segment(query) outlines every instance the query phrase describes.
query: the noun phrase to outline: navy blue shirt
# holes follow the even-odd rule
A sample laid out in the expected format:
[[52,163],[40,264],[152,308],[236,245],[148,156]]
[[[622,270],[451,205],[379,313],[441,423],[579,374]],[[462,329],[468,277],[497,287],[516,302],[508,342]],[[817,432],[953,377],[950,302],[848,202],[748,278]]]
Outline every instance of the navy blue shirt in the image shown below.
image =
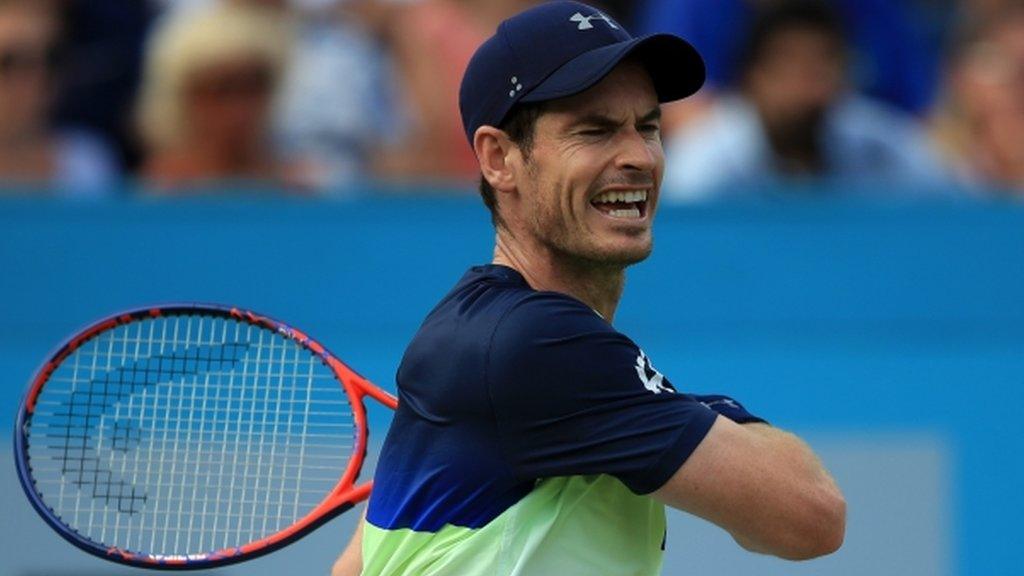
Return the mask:
[[529,493],[538,479],[562,476],[605,474],[617,478],[634,493],[645,494],[660,488],[680,467],[706,435],[718,414],[694,396],[680,393],[654,367],[637,345],[579,300],[562,293],[534,291],[519,273],[501,265],[473,267],[428,316],[405,353],[397,375],[399,405],[381,452],[367,519],[379,528],[436,531],[446,524],[472,528],[482,527]]

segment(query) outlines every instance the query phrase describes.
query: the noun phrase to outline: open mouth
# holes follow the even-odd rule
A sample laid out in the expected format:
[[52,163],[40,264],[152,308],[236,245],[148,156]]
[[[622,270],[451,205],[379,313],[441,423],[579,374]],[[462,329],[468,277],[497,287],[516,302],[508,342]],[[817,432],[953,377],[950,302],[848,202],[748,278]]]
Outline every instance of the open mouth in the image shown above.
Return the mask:
[[637,191],[610,191],[599,194],[591,200],[591,205],[604,214],[614,218],[625,219],[641,219],[645,217],[647,210],[648,190],[641,190]]

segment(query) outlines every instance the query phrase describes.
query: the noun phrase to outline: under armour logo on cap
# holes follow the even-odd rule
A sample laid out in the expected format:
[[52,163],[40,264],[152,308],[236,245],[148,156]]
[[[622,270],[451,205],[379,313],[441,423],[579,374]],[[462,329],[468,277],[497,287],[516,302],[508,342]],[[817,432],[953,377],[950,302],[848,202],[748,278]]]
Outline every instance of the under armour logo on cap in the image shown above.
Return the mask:
[[459,106],[467,139],[472,146],[475,132],[482,126],[499,127],[512,109],[519,104],[542,102],[578,94],[600,82],[623,60],[632,55],[644,66],[652,80],[660,103],[680,99],[694,93],[704,81],[704,64],[696,50],[684,40],[672,35],[656,34],[639,38],[633,36],[621,25],[596,8],[576,1],[550,0],[536,5],[502,22],[494,34],[479,47],[467,66],[459,91]]
[[613,29],[618,29],[618,26],[607,15],[600,13],[590,16],[583,16],[580,12],[576,12],[570,19],[570,21],[578,23],[578,30],[587,30],[595,28],[590,21],[596,19],[603,20]]

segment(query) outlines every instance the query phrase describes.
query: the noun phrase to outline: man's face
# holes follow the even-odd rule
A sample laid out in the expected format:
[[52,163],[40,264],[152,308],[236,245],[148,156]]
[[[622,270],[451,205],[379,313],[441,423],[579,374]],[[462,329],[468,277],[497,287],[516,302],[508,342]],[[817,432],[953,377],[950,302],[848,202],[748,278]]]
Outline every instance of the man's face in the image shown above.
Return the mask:
[[56,24],[51,14],[42,7],[16,4],[0,8],[0,125],[0,133],[15,134],[36,129],[44,122],[52,95],[52,81],[54,46],[57,31]]
[[213,142],[223,146],[245,148],[253,143],[262,141],[275,85],[274,74],[269,65],[255,57],[223,62],[200,69],[189,77],[185,89],[185,105],[192,131],[191,137],[195,140]]
[[652,250],[652,223],[664,166],[664,158],[660,133],[660,111],[655,89],[646,71],[637,64],[623,63],[600,83],[581,94],[549,102],[536,123],[532,148],[527,156],[517,156],[516,185],[521,199],[510,208],[518,213],[507,219],[515,236],[522,234],[557,258],[594,266],[624,266],[644,260]]
[[841,44],[827,33],[812,28],[794,27],[777,32],[765,45],[761,55],[747,74],[747,93],[757,107],[769,130],[787,131],[789,127],[813,123],[843,93],[845,65]]

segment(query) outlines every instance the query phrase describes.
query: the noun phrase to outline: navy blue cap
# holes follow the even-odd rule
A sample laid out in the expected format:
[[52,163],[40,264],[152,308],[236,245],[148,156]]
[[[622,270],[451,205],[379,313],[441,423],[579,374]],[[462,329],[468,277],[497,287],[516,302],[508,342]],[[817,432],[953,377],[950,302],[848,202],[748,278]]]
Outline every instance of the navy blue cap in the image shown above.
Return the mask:
[[520,102],[539,102],[574,95],[594,86],[627,56],[635,55],[651,75],[660,103],[692,96],[702,85],[705,78],[705,66],[698,52],[686,40],[670,34],[655,34],[635,39],[618,23],[597,9],[578,2],[556,1],[547,2],[518,14],[502,22],[495,34],[479,47],[469,63],[461,84],[459,100],[464,129],[471,146],[476,129],[484,125],[499,126],[513,106]]

